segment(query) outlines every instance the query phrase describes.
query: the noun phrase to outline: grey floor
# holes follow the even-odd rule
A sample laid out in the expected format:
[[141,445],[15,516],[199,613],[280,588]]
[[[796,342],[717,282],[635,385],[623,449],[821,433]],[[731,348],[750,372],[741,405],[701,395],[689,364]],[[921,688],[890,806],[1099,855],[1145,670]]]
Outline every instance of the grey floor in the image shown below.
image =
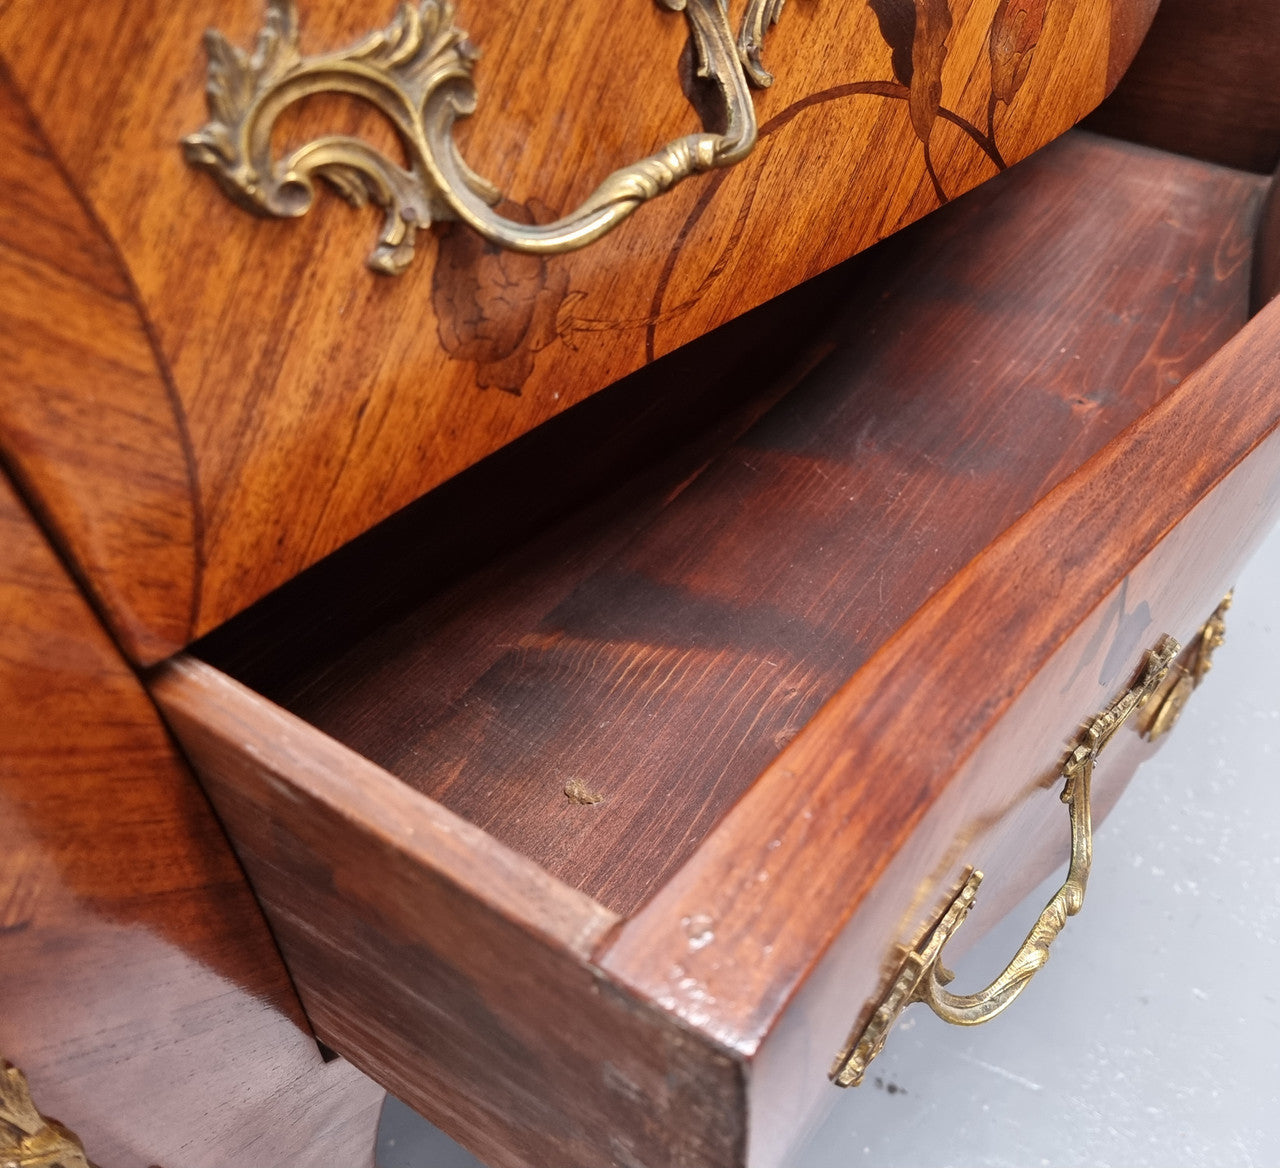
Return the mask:
[[[1088,906],[1060,937],[1052,959],[1009,1014],[974,1030],[953,1028],[912,1010],[898,1026],[865,1087],[840,1094],[832,1114],[794,1161],[794,1168],[1035,1168],[1167,1168],[1280,1167],[1280,988],[1276,984],[1280,903],[1280,544],[1277,531],[1241,576],[1213,674],[1195,695],[1168,745],[1140,772],[1117,809],[1097,832]],[[401,1104],[389,1100],[379,1142],[378,1168],[477,1168],[479,1162]],[[982,944],[990,954],[1012,951],[1057,881],[1051,881]]]

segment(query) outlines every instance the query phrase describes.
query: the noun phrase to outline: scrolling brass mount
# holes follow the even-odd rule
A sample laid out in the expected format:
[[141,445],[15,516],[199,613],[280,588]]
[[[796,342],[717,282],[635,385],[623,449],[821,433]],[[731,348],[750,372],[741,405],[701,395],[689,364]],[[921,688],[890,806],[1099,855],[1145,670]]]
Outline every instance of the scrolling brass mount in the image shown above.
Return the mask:
[[93,1168],[78,1137],[58,1122],[41,1115],[34,1105],[25,1076],[14,1066],[0,1058],[0,1168]]
[[[734,38],[724,0],[657,0],[663,7],[686,14],[698,60],[698,75],[715,87],[725,130],[684,135],[651,155],[608,175],[579,208],[544,226],[517,222],[494,211],[502,193],[466,165],[453,138],[454,123],[474,111],[477,97],[471,73],[480,53],[454,24],[453,0],[402,2],[391,24],[343,50],[310,57],[301,56],[294,0],[268,0],[265,24],[250,55],[215,30],[207,31],[209,123],[182,141],[188,162],[210,172],[233,201],[263,216],[299,217],[313,205],[315,177],[322,177],[357,208],[370,201],[386,210],[383,231],[367,263],[377,272],[399,275],[413,259],[416,230],[439,220],[460,220],[500,247],[541,254],[571,251],[602,237],[646,202],[693,174],[741,162],[754,148],[758,128],[749,85],[766,86],[773,81],[760,59],[765,32],[779,17],[785,0],[749,0],[739,35]],[[358,137],[318,137],[277,161],[272,158],[271,134],[279,115],[299,100],[323,92],[347,94],[370,102],[389,118],[407,150],[407,170]]]
[[1071,859],[1066,880],[1046,906],[1009,964],[988,987],[969,995],[954,995],[945,988],[954,976],[941,962],[944,945],[971,910],[983,873],[971,870],[961,889],[938,922],[915,948],[906,953],[880,1001],[871,1004],[836,1060],[830,1076],[839,1087],[858,1086],[869,1063],[881,1052],[888,1033],[901,1013],[912,1002],[924,1002],[944,1021],[959,1025],[978,1025],[995,1017],[1012,1003],[1049,958],[1051,945],[1071,917],[1082,908],[1091,862],[1092,840],[1090,790],[1093,769],[1100,752],[1131,715],[1148,701],[1164,680],[1182,647],[1167,635],[1148,653],[1138,678],[1103,711],[1087,721],[1062,765],[1060,775],[1065,780],[1060,799],[1068,806],[1071,829]]
[[1191,694],[1201,683],[1211,668],[1213,655],[1226,639],[1225,614],[1232,604],[1233,592],[1229,592],[1202,626],[1182,657],[1173,663],[1166,680],[1148,703],[1141,720],[1140,731],[1148,740],[1155,741],[1167,734],[1176,724]]

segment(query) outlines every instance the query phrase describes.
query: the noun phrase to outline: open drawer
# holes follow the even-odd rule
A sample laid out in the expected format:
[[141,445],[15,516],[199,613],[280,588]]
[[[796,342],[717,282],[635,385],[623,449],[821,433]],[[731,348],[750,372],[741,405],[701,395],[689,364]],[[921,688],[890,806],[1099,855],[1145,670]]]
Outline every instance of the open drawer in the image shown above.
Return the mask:
[[[505,470],[470,472],[442,507],[395,531],[394,546],[412,530],[420,550],[361,543],[153,675],[151,688],[211,795],[268,915],[318,1035],[493,1165],[779,1166],[809,1123],[878,1038],[857,1041],[912,947],[937,940],[941,917],[964,918],[974,869],[985,874],[960,945],[1070,855],[1087,853],[1088,777],[1095,817],[1109,806],[1201,669],[1213,639],[1197,640],[1248,552],[1280,514],[1280,313],[1274,305],[1246,324],[1250,260],[1264,179],[1078,133],[841,269],[739,323],[720,375],[681,353],[589,404],[642,430],[681,401],[731,403],[633,476],[491,555],[462,554],[522,500],[600,456],[534,434]],[[995,1013],[1023,987],[1061,920],[1043,923],[1023,966],[971,1012]],[[371,620],[351,619],[387,590],[401,599]],[[414,589],[424,546],[437,561]],[[1073,774],[1072,815],[1058,797]],[[700,350],[725,355],[723,334]]]

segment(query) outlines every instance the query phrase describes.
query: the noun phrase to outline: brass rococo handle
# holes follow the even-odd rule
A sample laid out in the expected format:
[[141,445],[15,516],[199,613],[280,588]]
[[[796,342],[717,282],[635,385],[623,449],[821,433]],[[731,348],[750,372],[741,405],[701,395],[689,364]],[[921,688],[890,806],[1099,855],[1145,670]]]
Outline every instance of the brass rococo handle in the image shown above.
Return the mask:
[[[642,205],[694,173],[731,165],[745,158],[756,144],[757,123],[749,85],[766,86],[773,80],[759,60],[764,33],[778,18],[785,0],[749,0],[738,37],[733,36],[725,0],[657,0],[662,6],[686,15],[698,61],[698,75],[715,87],[725,129],[684,135],[647,157],[608,175],[578,209],[549,224],[527,224],[495,212],[502,193],[465,163],[452,136],[456,121],[474,111],[477,99],[471,73],[480,53],[455,25],[453,0],[402,2],[391,24],[343,50],[310,57],[301,56],[294,0],[267,0],[266,22],[250,55],[215,30],[207,31],[209,122],[182,141],[188,162],[210,172],[235,202],[264,216],[299,217],[313,202],[315,177],[324,178],[354,206],[371,201],[386,210],[383,232],[367,264],[385,275],[402,273],[414,256],[416,230],[439,220],[460,220],[497,245],[522,252],[546,254],[576,250],[610,231]],[[295,102],[321,92],[342,93],[369,101],[392,121],[410,161],[407,170],[361,139],[349,136],[318,137],[277,161],[272,159],[271,132],[280,115]]]
[[1167,635],[1147,655],[1137,680],[1105,709],[1087,722],[1060,768],[1064,784],[1061,797],[1068,807],[1071,830],[1071,859],[1065,881],[1045,907],[1011,961],[989,985],[973,994],[955,995],[945,988],[954,978],[941,961],[945,944],[971,910],[983,873],[971,870],[961,889],[939,921],[919,945],[906,954],[886,992],[837,1057],[830,1076],[838,1086],[856,1086],[879,1051],[898,1016],[911,1002],[924,1002],[944,1021],[958,1025],[979,1025],[997,1016],[1018,997],[1035,973],[1049,960],[1050,948],[1070,917],[1081,911],[1092,859],[1091,780],[1098,755],[1118,730],[1157,691],[1182,647]]

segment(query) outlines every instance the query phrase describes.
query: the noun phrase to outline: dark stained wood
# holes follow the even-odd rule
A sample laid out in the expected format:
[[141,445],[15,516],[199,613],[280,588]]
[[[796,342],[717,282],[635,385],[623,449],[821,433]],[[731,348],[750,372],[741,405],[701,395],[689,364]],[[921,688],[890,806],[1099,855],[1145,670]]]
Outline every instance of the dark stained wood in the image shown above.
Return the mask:
[[[826,337],[835,350],[769,414],[715,459],[679,459],[385,626],[270,692],[303,717],[625,917],[658,891],[799,729],[926,599],[1013,521],[1214,353],[1245,322],[1249,251],[1262,180],[1100,138],[1072,136],[850,267],[839,293],[846,307]],[[575,805],[564,791],[576,782],[601,800]],[[365,559],[367,574],[383,588],[388,574]],[[314,626],[305,607],[299,635]],[[551,461],[532,482],[556,474]],[[321,575],[315,589],[336,595]]]
[[1111,14],[1109,55],[1107,87],[1109,93],[1113,91],[1130,67],[1146,36],[1162,0],[1148,0],[1143,4],[1113,6]]
[[202,663],[182,658],[161,668],[153,693],[196,764],[262,898],[317,1033],[496,1168],[616,1164],[729,1168],[742,1162],[744,1136],[743,1079],[739,1062],[598,977],[588,960],[617,922],[614,915],[375,766]]
[[[154,691],[209,787],[267,908],[319,1033],[495,1164],[688,1163],[780,1168],[811,1113],[835,1094],[824,1076],[893,945],[925,920],[966,863],[980,863],[989,875],[969,938],[1066,849],[1065,812],[1045,788],[1081,719],[1108,703],[1162,631],[1188,641],[1251,546],[1280,513],[1280,314],[1274,305],[1225,343],[1245,314],[1250,226],[1264,183],[1248,176],[1080,135],[1006,181],[1028,183],[1016,200],[988,189],[984,216],[1024,242],[1022,259],[1051,273],[1042,314],[1031,282],[974,291],[973,274],[1006,271],[1000,241],[937,218],[884,251],[894,280],[914,274],[912,255],[930,255],[914,282],[871,284],[881,315],[850,317],[873,396],[841,398],[837,364],[794,390],[721,458],[660,496],[608,499],[550,539],[561,559],[591,572],[542,571],[539,544],[446,595],[439,610],[509,611],[521,620],[592,610],[593,555],[687,574],[691,635],[760,625],[707,620],[719,577],[747,595],[764,592],[808,522],[801,492],[786,493],[786,519],[754,530],[753,555],[734,554],[733,527],[763,502],[749,478],[808,457],[848,495],[884,498],[876,516],[901,556],[938,580],[912,611],[875,598],[886,623],[842,685],[738,792],[732,807],[628,920],[558,880],[542,850],[535,864],[383,769],[201,662],[183,658],[157,673]],[[916,326],[930,305],[988,305],[1001,332],[917,330],[912,361],[925,370],[934,345],[949,358],[925,392],[886,361],[898,338],[888,311],[897,296],[912,299]],[[475,623],[434,645],[441,687],[468,668],[467,637],[486,637],[500,656],[508,629]],[[1099,814],[1114,800],[1146,748],[1128,733],[1099,768]],[[1036,364],[1015,370],[998,410],[984,392],[1024,330],[1042,337]],[[1188,285],[1165,301],[1165,326],[1143,334],[1123,311],[1168,287],[1168,271],[1185,272]],[[840,482],[841,463],[811,452],[852,432],[867,481]],[[845,523],[832,523],[811,574],[838,587]],[[927,477],[936,463],[953,471],[918,501],[895,463]],[[616,846],[617,867],[650,864],[639,827]],[[512,669],[484,700],[539,699]],[[1092,297],[1064,295],[1062,270],[1073,263],[1092,273]],[[719,523],[673,523],[704,490]],[[1052,232],[1028,231],[1015,208],[1038,198]],[[525,640],[515,664],[555,650],[567,634]],[[1090,251],[1107,221],[1099,206],[1113,207],[1115,236],[1133,244]],[[646,814],[674,821],[694,800],[682,791]],[[798,590],[806,615],[839,609],[838,598]],[[1075,181],[1092,195],[1070,217],[1056,196]],[[435,693],[419,672],[398,682],[422,707]],[[1115,317],[1108,365],[1090,312]],[[560,797],[561,823],[603,807]],[[1012,510],[985,538],[972,512]],[[626,626],[635,611],[620,601],[618,644],[641,645]],[[384,717],[397,692],[385,683],[366,717]],[[338,687],[350,660],[338,659],[316,687]],[[628,750],[667,727],[641,718]],[[1094,360],[1088,399],[1068,371]],[[832,407],[874,409],[870,428]],[[1108,300],[1097,283],[1118,264],[1120,274]],[[819,639],[809,639],[806,659],[828,666]],[[706,731],[686,741],[690,774]],[[974,403],[967,414],[948,415],[952,397]],[[1141,172],[1128,202],[1114,191]],[[380,646],[408,639],[404,621]]]
[[827,328],[858,281],[857,269],[842,264],[768,304],[663,357],[514,441],[330,556],[195,644],[191,651],[267,695],[287,692],[300,674],[322,669],[359,639],[421,605],[422,597],[477,569],[574,512],[611,494],[622,483],[641,475],[662,481],[688,478],[755,421],[832,349]]
[[1280,291],[1280,184],[1273,178],[1263,205],[1255,244],[1251,285],[1251,309],[1257,312]]
[[94,1162],[112,1168],[139,1168],[154,1164],[215,1168],[371,1166],[382,1090],[345,1062],[323,1062],[258,908],[204,797],[176,753],[151,703],[12,491],[0,477],[0,1013],[0,1054],[26,1071],[39,1106],[77,1132]]
[[[236,44],[250,46],[262,22],[262,0],[62,5],[13,0],[0,9],[0,54],[72,188],[92,210],[92,224],[58,192],[66,229],[31,278],[57,280],[75,250],[98,253],[93,279],[108,299],[130,288],[103,332],[99,297],[77,288],[59,330],[89,333],[64,351],[86,354],[40,385],[58,409],[80,402],[103,426],[101,444],[63,452],[43,432],[10,434],[10,458],[100,597],[129,653],[146,664],[181,646],[489,452],[634,369],[862,249],[1059,135],[1099,102],[1151,0],[1064,0],[1021,7],[970,0],[919,0],[920,38],[861,0],[790,6],[766,50],[778,82],[757,98],[762,143],[746,165],[684,184],[599,245],[549,260],[497,255],[455,229],[425,239],[412,272],[397,280],[380,279],[362,267],[377,223],[324,192],[307,218],[284,224],[249,217],[182,161],[177,140],[205,121],[203,28],[217,24]],[[610,4],[503,1],[462,5],[458,18],[487,53],[479,73],[480,110],[460,135],[467,157],[533,219],[571,206],[611,169],[698,125],[678,81],[686,34],[683,18],[641,0],[620,16]],[[341,46],[391,18],[393,7],[309,0],[300,5],[306,51]],[[129,352],[129,409],[98,405],[103,337],[120,333]],[[369,134],[378,116],[322,104],[304,113],[285,135],[339,129]],[[153,449],[158,462],[121,466],[121,452]],[[42,146],[13,163],[47,162]],[[32,418],[42,401],[12,407]]]
[[[1064,482],[950,581],[839,692],[761,776],[673,880],[628,923],[600,962],[615,977],[741,1050],[754,1049],[878,881],[891,858],[972,759],[989,785],[1002,773],[988,750],[1035,735],[1044,766],[1098,702],[1088,699],[1081,710],[1068,701],[1050,726],[1011,722],[1018,731],[975,754],[1034,676],[1070,697],[1090,678],[1100,691],[1119,684],[1133,655],[1165,629],[1185,641],[1212,607],[1234,564],[1265,531],[1280,504],[1280,444],[1270,435],[1280,421],[1275,379],[1280,373],[1280,311],[1272,304],[1218,354]],[[1116,638],[1126,645],[1099,673],[1065,677],[1049,670],[1055,654],[1110,596],[1114,621],[1144,600],[1151,612],[1123,622]],[[715,942],[691,951],[681,919],[708,918]],[[1150,584],[1137,568],[1168,539],[1176,554],[1158,562]],[[1041,772],[1035,765],[1015,770],[1014,787]],[[1122,607],[1117,597],[1128,574],[1137,582]],[[669,968],[678,960],[689,980],[673,984]],[[1096,649],[1081,647],[1078,659],[1086,668]],[[1210,494],[1242,462],[1219,496]]]
[[1271,0],[1163,0],[1150,32],[1117,90],[1088,121],[1089,128],[1226,165],[1269,174],[1280,161],[1280,89],[1275,82],[1280,59],[1280,7]]
[[[975,685],[979,669],[967,671],[958,655],[1016,658],[1029,622],[1025,614],[1001,609],[1000,578],[1009,571],[1009,558],[996,554],[989,566],[976,562],[964,589],[987,588],[995,599],[985,617],[959,633],[956,610],[904,630],[904,655],[896,659],[891,677],[867,667],[901,701],[912,691],[924,700],[908,703],[917,721],[886,724],[885,732],[903,735],[897,747],[868,758],[869,734],[843,730],[843,808],[826,803],[822,785],[799,817],[769,824],[782,853],[796,828],[809,832],[813,859],[829,842],[815,822],[857,807],[838,847],[861,835],[860,851],[879,868],[873,889],[853,878],[844,888],[857,912],[814,966],[768,1031],[751,1062],[749,1113],[753,1168],[772,1168],[789,1163],[798,1130],[830,1106],[836,1091],[825,1078],[853,1023],[882,984],[883,962],[899,943],[910,943],[934,920],[971,865],[985,874],[975,909],[947,949],[947,966],[956,973],[955,993],[971,993],[989,982],[1013,953],[995,954],[978,964],[966,957],[967,948],[1054,870],[1064,870],[1070,839],[1056,769],[1081,720],[1102,709],[1131,682],[1143,653],[1166,631],[1186,644],[1229,587],[1243,562],[1280,517],[1280,433],[1275,431],[1137,563],[1115,548],[1109,569],[1122,579],[1065,638],[1033,676],[1014,680],[1015,669],[1000,669],[985,729],[964,741],[950,733],[979,703],[952,686]],[[1107,747],[1095,770],[1095,823],[1114,805],[1137,766],[1157,749],[1181,750],[1182,729],[1154,747],[1129,726]],[[1038,592],[1041,609],[1050,609],[1076,586],[1074,564]],[[1066,926],[1071,933],[1092,928],[1090,905],[1110,893],[1104,882],[1094,881],[1082,912]],[[773,882],[788,862],[756,850],[759,867]],[[922,1007],[915,1007],[916,1038],[943,1024]],[[1150,847],[1175,826],[1154,821],[1136,846]],[[1013,538],[1052,539],[1054,534],[1029,524]],[[919,793],[942,780],[947,787],[922,815],[928,796]],[[992,1025],[1019,1026],[1018,1003]],[[1024,564],[1039,557],[1033,542],[1015,554]],[[755,951],[767,959],[777,942],[762,937]],[[1215,673],[1205,684],[1233,685],[1231,675]],[[948,649],[940,654],[926,634],[946,637]],[[1087,981],[1094,971],[1075,961],[1076,977]],[[790,781],[806,785],[811,771],[797,771]],[[1041,1036],[1027,1029],[1026,1043],[1038,1046]],[[1190,920],[1172,920],[1170,929],[1193,927]],[[1113,518],[1123,527],[1130,517],[1118,508]],[[1023,918],[1029,930],[1038,903]],[[1053,960],[1073,961],[1070,949]],[[957,753],[944,756],[948,740]]]

